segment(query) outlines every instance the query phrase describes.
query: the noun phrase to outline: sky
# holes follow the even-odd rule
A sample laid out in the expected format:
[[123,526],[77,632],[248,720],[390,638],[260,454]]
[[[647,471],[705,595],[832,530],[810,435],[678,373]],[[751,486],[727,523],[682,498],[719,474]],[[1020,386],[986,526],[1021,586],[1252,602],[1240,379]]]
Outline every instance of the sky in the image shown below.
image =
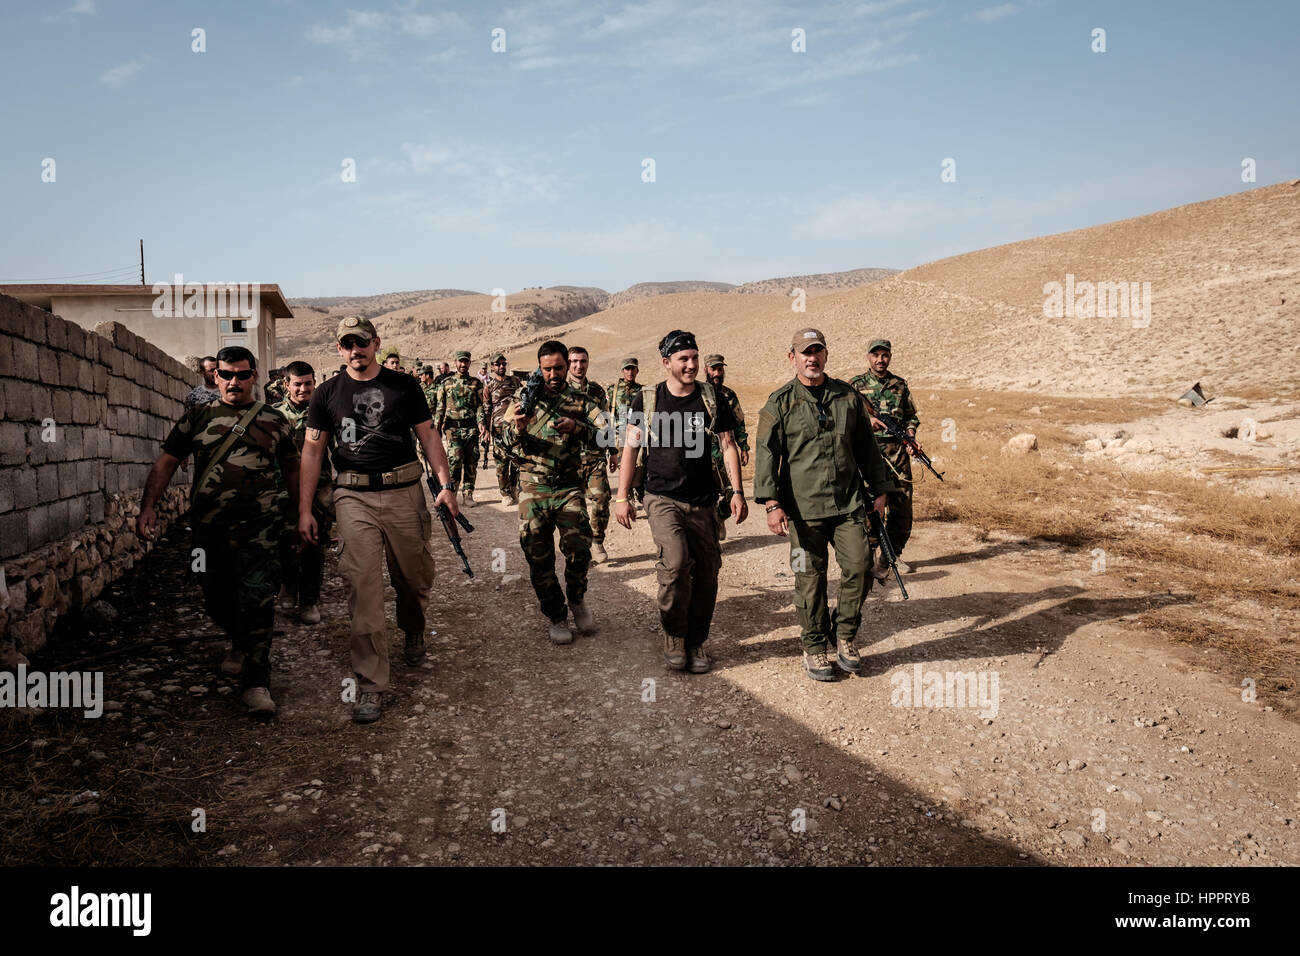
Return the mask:
[[[619,290],[635,282],[695,279],[731,282],[868,267],[904,268],[975,249],[1135,216],[1300,176],[1300,3],[883,0],[800,4],[742,0],[335,3],[318,0],[207,3],[68,0],[23,4],[5,0],[0,44],[0,281],[138,281],[138,240],[144,239],[147,280],[276,282],[288,296],[362,295],[422,288],[507,289],[565,284]],[[1242,181],[1246,159],[1254,160],[1255,182]]]

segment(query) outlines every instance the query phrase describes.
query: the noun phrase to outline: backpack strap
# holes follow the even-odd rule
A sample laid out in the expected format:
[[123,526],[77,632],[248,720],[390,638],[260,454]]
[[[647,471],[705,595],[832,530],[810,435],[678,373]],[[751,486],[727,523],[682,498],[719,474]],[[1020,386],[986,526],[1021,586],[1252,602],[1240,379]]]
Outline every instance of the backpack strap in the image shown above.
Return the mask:
[[237,422],[228,432],[203,471],[191,489],[191,500],[195,499],[202,491],[206,483],[213,473],[217,465],[224,461],[236,440],[244,435],[251,423],[265,406],[265,402],[257,401],[243,414]]

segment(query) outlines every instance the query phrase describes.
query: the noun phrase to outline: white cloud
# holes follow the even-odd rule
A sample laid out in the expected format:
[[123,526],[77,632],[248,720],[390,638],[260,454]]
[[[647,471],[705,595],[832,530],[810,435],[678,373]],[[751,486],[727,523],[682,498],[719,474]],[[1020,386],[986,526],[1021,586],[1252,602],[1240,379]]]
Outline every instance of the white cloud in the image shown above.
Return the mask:
[[974,12],[971,18],[984,22],[993,22],[1004,18],[1011,15],[1017,11],[1017,6],[1013,3],[1005,3],[998,6],[983,8]]
[[119,87],[134,75],[142,70],[146,61],[142,59],[133,59],[125,63],[107,70],[99,76],[98,80],[102,84]]
[[98,13],[96,0],[78,0],[72,6],[53,14],[49,15],[45,18],[47,22],[57,22],[74,20],[81,16],[94,16]]
[[394,13],[381,11],[347,9],[344,22],[334,25],[314,24],[308,28],[305,35],[310,42],[335,47],[346,53],[354,61],[379,58],[389,41],[399,36],[423,38],[449,32],[466,30],[467,24],[459,15],[450,11],[435,13],[421,13],[410,10],[400,10]]

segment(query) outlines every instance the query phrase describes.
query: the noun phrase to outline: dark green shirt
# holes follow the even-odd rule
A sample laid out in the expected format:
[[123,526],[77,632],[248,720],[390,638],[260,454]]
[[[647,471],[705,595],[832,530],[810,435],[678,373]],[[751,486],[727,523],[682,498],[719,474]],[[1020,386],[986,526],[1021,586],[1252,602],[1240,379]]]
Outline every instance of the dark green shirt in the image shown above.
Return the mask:
[[820,403],[797,378],[773,392],[760,413],[756,441],[754,497],[758,503],[776,499],[788,515],[806,520],[848,515],[868,504],[861,489],[865,479],[873,496],[895,489],[875,440],[862,396],[847,383],[827,376]]

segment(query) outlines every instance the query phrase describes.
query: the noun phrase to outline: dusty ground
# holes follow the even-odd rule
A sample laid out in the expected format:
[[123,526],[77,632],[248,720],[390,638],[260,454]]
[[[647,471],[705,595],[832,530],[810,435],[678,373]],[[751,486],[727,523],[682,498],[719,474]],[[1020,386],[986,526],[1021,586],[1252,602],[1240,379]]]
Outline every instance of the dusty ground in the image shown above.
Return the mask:
[[[267,864],[801,863],[910,864],[1295,864],[1299,727],[1261,700],[1242,702],[1242,673],[1206,670],[1197,647],[1171,645],[1136,621],[1145,612],[1193,600],[1191,593],[1120,574],[1092,574],[1087,552],[934,522],[922,524],[908,550],[907,603],[892,587],[870,595],[863,632],[868,672],[829,685],[811,682],[800,667],[786,548],[753,519],[728,539],[708,676],[668,673],[659,655],[651,539],[644,523],[610,532],[611,562],[593,571],[590,598],[602,630],[563,649],[548,644],[520,556],[514,514],[494,502],[468,512],[478,529],[467,541],[477,578],[465,580],[438,538],[439,574],[429,618],[432,653],[423,668],[407,669],[395,647],[394,688],[380,724],[355,727],[338,695],[347,667],[347,617],[340,581],[330,572],[324,623],[311,629],[286,621],[275,651],[278,718],[262,726],[241,715],[233,683],[215,673],[222,647],[184,576],[186,539],[173,533],[116,592],[124,616],[109,633],[55,642],[40,667],[103,667],[113,711],[97,722],[58,713],[7,713],[0,758],[0,852],[5,862]],[[983,719],[975,709],[894,706],[891,675],[925,669],[998,673],[997,716]],[[207,832],[192,832],[195,808],[205,810]],[[502,548],[506,572],[492,571],[493,548]]]

